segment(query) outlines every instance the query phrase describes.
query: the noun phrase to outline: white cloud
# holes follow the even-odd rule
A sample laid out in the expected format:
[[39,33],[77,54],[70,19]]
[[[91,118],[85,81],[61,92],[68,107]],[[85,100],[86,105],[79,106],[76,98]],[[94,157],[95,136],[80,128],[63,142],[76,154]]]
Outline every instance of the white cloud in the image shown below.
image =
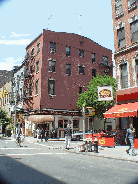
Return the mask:
[[14,32],[10,32],[13,34],[9,37],[17,37],[28,36],[32,34],[17,34]]
[[2,38],[5,38],[5,36],[2,36]]
[[2,59],[4,62],[0,62],[1,70],[9,70],[7,71],[12,70],[13,66],[16,66],[18,62],[20,62],[19,66],[22,62],[24,57],[19,57],[16,59],[13,58],[15,57],[8,57],[10,58]]
[[0,44],[11,45],[26,45],[30,44],[32,40],[30,39],[22,39],[18,40],[0,40]]

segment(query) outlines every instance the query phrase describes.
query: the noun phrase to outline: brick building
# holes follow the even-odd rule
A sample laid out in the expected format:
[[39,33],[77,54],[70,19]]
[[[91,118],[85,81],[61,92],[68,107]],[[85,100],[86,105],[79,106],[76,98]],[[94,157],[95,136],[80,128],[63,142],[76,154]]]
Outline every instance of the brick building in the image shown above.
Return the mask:
[[126,130],[128,127],[129,123],[132,123],[136,130],[137,138],[138,136],[138,123],[137,125],[138,119],[137,110],[136,106],[138,101],[138,1],[134,0],[112,0],[112,15],[113,19],[114,41],[114,45],[115,49],[114,56],[114,66],[115,64],[114,72],[114,76],[117,80],[116,102],[116,106],[109,110],[109,111],[110,115],[106,114],[106,117],[115,117],[117,122],[118,135],[121,139],[121,143],[125,142],[124,141]]
[[[108,74],[112,76],[112,51],[103,47],[91,40],[85,37],[74,34],[57,32],[47,30],[43,30],[43,32],[26,47],[25,68],[24,91],[24,104],[23,108],[25,112],[25,118],[26,126],[28,130],[35,130],[39,124],[40,128],[42,126],[52,132],[52,128],[58,129],[58,136],[63,138],[64,134],[64,129],[69,121],[74,132],[82,129],[82,116],[81,111],[77,109],[76,102],[78,98],[78,94],[83,92],[87,89],[86,84],[87,86],[93,76],[96,76],[96,73],[100,73],[102,75],[106,75]],[[86,121],[86,129],[91,129],[90,125],[88,126]],[[31,123],[37,123],[32,125]]]

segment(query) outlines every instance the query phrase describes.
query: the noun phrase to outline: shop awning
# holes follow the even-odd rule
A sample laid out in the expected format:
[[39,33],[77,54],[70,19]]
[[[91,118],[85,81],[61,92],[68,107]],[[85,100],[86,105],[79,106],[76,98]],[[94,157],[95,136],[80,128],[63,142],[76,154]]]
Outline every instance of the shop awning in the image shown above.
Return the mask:
[[54,117],[51,115],[30,115],[28,119],[28,121],[31,121],[33,123],[37,123],[41,124],[47,122],[53,122],[54,121]]
[[126,104],[116,105],[115,106],[111,108],[107,111],[104,113],[104,118],[109,118],[124,117],[131,117],[138,116],[138,102],[134,102],[136,103],[130,103]]

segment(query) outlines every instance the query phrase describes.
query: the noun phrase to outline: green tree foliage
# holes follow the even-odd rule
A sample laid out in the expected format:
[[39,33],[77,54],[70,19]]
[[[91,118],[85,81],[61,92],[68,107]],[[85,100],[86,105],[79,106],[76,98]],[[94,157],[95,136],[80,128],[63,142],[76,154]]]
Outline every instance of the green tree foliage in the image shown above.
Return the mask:
[[[113,106],[114,106],[115,103],[116,79],[113,79],[115,78],[108,76],[110,75],[104,76],[97,74],[97,76],[92,79],[87,87],[88,87],[88,90],[83,93],[79,94],[79,97],[77,101],[77,107],[81,109],[82,109],[84,103],[85,103],[85,107],[93,107],[95,110],[95,115],[92,117],[96,117],[95,116],[101,119],[103,118],[103,113],[107,111],[106,110]],[[113,89],[113,101],[98,101],[98,92],[97,87],[100,86],[104,86],[107,85],[112,85]]]
[[9,125],[7,124],[11,123],[11,117],[10,119],[7,115],[7,113],[4,109],[3,111],[0,107],[0,119],[2,124],[5,125]]

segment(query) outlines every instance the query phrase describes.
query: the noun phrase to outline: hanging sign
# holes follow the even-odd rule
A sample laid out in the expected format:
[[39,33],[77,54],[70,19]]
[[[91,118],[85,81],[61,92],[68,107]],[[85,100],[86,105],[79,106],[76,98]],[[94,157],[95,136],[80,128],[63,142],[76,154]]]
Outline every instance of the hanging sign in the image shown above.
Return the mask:
[[103,86],[101,87],[99,86],[97,87],[98,91],[98,101],[109,101],[113,100],[113,91],[112,86]]

